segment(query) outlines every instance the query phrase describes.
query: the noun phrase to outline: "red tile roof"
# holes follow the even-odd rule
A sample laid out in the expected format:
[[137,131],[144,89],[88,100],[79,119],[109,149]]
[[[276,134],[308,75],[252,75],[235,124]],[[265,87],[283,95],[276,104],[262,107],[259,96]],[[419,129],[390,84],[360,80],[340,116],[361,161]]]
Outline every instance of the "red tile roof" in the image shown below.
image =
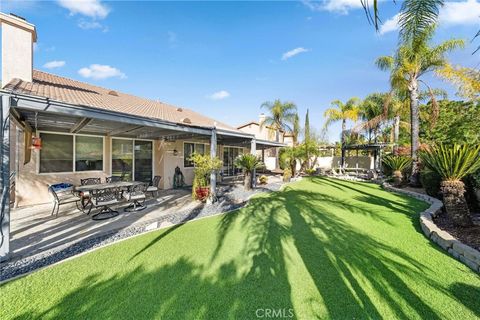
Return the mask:
[[65,103],[84,106],[144,117],[167,121],[180,124],[207,127],[213,127],[216,121],[216,128],[232,131],[240,131],[233,127],[210,118],[189,109],[177,107],[161,102],[143,98],[109,89],[104,88],[40,71],[34,69],[33,74],[33,82],[28,82],[17,79],[13,80],[3,88],[17,93],[42,97]]

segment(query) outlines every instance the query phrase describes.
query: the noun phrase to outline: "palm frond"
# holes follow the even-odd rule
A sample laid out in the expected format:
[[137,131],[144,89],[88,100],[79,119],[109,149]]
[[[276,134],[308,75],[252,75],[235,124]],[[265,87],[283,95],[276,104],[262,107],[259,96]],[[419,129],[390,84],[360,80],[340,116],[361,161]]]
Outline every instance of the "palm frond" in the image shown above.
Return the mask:
[[428,33],[429,28],[436,24],[437,20],[438,20],[439,10],[444,4],[444,0],[404,0],[401,9],[399,20],[400,32],[400,36],[404,43],[407,43],[424,36]]
[[376,59],[375,63],[378,68],[383,71],[391,70],[393,68],[395,60],[393,56],[383,56]]
[[422,161],[429,169],[439,174],[443,180],[450,181],[459,180],[468,175],[480,169],[480,145],[461,145],[457,144],[451,145],[446,145],[440,144],[423,151],[419,154]]

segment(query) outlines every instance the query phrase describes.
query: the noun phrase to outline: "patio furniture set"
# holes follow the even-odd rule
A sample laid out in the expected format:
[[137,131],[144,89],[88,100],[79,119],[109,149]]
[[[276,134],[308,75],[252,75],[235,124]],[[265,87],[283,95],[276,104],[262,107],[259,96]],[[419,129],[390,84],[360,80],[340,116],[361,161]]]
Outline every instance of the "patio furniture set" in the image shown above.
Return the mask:
[[61,183],[50,185],[47,189],[52,196],[54,204],[51,215],[58,215],[60,205],[75,203],[78,210],[89,215],[95,208],[100,210],[92,216],[92,220],[103,220],[115,217],[119,214],[118,210],[111,209],[113,205],[126,201],[129,205],[123,209],[127,212],[138,211],[146,209],[145,201],[148,193],[152,196],[158,195],[160,176],[155,176],[150,184],[144,182],[134,181],[123,181],[121,177],[114,176],[106,178],[103,184],[100,178],[88,178],[80,180],[80,186],[75,186],[69,183]]

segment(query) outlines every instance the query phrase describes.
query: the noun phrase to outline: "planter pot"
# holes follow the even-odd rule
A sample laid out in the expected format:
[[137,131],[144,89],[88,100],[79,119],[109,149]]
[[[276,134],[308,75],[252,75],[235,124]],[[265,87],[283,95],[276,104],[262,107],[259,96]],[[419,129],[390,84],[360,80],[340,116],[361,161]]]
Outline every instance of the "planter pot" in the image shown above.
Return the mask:
[[195,190],[195,197],[197,200],[204,201],[208,198],[210,190],[210,187],[206,186],[208,187],[197,187]]

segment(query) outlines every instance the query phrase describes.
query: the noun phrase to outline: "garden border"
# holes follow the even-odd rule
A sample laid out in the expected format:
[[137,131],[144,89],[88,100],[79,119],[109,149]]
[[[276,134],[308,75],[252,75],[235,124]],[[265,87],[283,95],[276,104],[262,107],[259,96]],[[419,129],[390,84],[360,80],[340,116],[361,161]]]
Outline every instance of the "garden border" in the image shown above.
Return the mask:
[[430,207],[421,213],[419,218],[421,228],[425,236],[437,244],[455,258],[476,272],[480,273],[480,252],[477,250],[463,243],[444,230],[440,229],[434,222],[433,220],[441,211],[443,207],[442,201],[427,195],[394,187],[386,182],[380,183],[384,189],[395,192],[407,195],[426,202],[430,204]]

